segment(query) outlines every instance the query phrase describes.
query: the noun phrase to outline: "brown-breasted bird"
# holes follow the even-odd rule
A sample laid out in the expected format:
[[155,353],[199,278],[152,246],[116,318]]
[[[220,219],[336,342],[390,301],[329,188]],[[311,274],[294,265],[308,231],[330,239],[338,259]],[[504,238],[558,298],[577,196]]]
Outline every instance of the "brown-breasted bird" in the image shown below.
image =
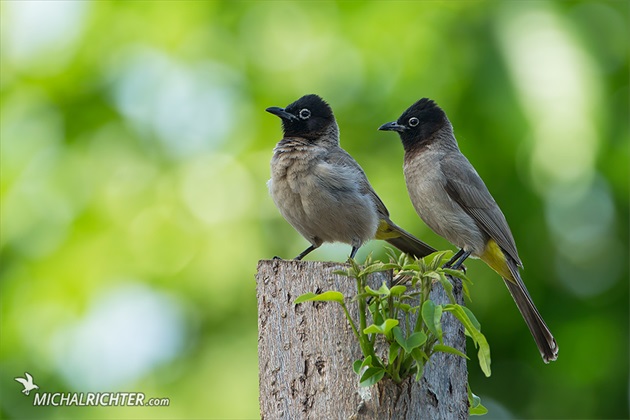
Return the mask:
[[436,250],[391,222],[387,209],[370,184],[362,168],[339,144],[339,129],[331,108],[323,99],[316,95],[310,94],[302,97],[285,108],[271,107],[265,110],[281,118],[284,137],[276,145],[271,162],[271,178],[268,185],[272,199],[282,215],[311,245],[294,259],[299,260],[325,242],[340,242],[353,246],[349,257],[354,258],[359,248],[370,239],[383,239],[407,254],[420,258]]
[[545,363],[556,360],[558,353],[557,343],[536,307],[520,276],[519,269],[522,265],[513,237],[505,217],[481,178],[466,157],[460,152],[451,124],[443,110],[432,100],[423,98],[407,109],[396,121],[384,124],[378,129],[398,132],[404,148],[404,172],[407,188],[412,202],[418,214],[430,228],[460,249],[446,265],[452,268],[458,268],[468,256],[478,257],[501,276],[530,330]]

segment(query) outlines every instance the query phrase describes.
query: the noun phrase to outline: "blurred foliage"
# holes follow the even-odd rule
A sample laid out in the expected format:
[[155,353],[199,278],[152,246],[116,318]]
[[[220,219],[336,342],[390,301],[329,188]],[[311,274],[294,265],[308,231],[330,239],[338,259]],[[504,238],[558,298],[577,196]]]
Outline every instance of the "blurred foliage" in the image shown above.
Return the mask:
[[[479,261],[466,263],[474,283],[471,305],[493,350],[493,377],[486,378],[472,368],[470,382],[489,410],[488,418],[628,418],[628,204],[629,132],[628,3],[621,1],[436,2],[214,2],[1,1],[0,259],[1,292],[0,401],[3,418],[257,418],[257,323],[254,273],[258,259],[296,256],[307,244],[278,214],[266,190],[272,146],[282,137],[278,119],[264,112],[267,106],[284,106],[306,93],[318,93],[331,103],[341,128],[342,144],[361,164],[396,222],[440,249],[453,249],[420,221],[408,200],[402,173],[402,150],[397,138],[375,130],[424,95],[437,101],[448,113],[463,150],[485,181],[508,218],[526,268],[522,275],[561,348],[558,361],[544,366],[522,319],[499,278]],[[14,378],[30,372],[42,391],[134,391],[171,399],[171,407],[33,407]],[[343,261],[350,251],[347,246],[325,245],[308,258]],[[385,258],[384,244],[374,240],[357,255]]]

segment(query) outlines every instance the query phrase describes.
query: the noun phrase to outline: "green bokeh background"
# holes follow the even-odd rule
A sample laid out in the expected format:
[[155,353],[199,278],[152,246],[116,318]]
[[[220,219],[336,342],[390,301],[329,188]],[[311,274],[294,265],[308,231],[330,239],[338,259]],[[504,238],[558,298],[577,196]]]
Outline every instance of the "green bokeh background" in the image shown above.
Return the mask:
[[[482,324],[492,349],[493,375],[485,379],[474,359],[469,364],[471,386],[491,412],[485,418],[628,418],[628,277],[629,83],[628,50],[630,5],[627,1],[384,2],[1,1],[0,258],[1,296],[0,401],[3,418],[258,418],[257,320],[254,276],[258,259],[295,256],[308,245],[279,215],[266,190],[272,148],[281,137],[279,119],[263,111],[267,106],[284,106],[306,93],[318,93],[332,105],[342,132],[342,146],[358,160],[397,223],[440,249],[454,249],[420,222],[408,199],[402,173],[402,149],[396,135],[375,130],[424,95],[437,101],[449,114],[461,147],[486,182],[509,221],[526,268],[522,275],[561,348],[558,362],[544,365],[516,308],[497,275],[476,260],[467,263],[474,285],[470,306]],[[135,391],[171,399],[170,407],[34,407],[14,378],[31,372],[42,392]],[[350,247],[326,244],[307,259],[344,261]],[[385,255],[384,243],[375,241],[362,248],[358,257]]]

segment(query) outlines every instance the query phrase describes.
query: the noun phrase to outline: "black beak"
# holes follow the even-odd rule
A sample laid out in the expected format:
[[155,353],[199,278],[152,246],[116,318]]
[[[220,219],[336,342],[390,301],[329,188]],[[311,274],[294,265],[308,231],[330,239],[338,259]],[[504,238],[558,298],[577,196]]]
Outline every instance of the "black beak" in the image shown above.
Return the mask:
[[277,107],[270,107],[266,109],[266,111],[279,117],[284,120],[289,120],[289,121],[298,119],[298,117],[288,112],[283,108]]
[[378,130],[387,131],[394,131],[401,132],[406,131],[407,127],[400,125],[395,121],[387,123],[386,123],[380,126]]

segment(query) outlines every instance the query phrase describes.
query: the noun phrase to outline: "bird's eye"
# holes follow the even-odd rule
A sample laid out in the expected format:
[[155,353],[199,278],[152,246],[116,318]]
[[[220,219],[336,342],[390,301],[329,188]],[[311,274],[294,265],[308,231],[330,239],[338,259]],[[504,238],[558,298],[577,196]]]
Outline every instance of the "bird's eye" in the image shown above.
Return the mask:
[[309,110],[305,108],[299,111],[299,117],[304,120],[309,118],[311,114],[310,110]]
[[419,123],[419,119],[415,117],[413,117],[409,119],[409,125],[410,127],[414,127],[418,125]]

